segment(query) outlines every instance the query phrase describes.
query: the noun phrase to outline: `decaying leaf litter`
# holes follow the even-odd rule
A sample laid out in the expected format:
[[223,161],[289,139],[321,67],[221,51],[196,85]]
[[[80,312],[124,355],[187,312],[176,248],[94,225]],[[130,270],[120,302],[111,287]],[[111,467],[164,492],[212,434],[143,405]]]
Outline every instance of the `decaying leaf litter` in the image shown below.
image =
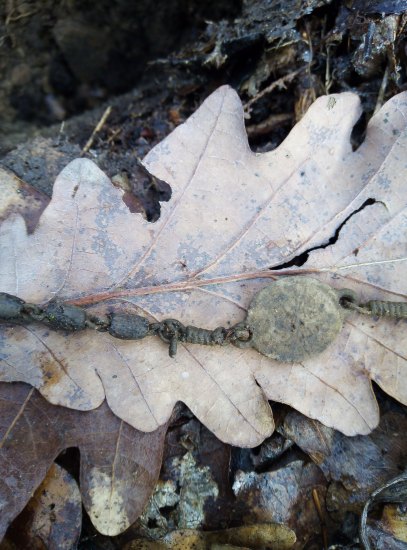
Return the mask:
[[59,548],[63,550],[68,550],[75,547],[80,536],[82,524],[82,512],[81,497],[78,486],[75,480],[66,470],[54,463],[49,469],[45,478],[33,494],[24,511],[25,518],[23,530],[20,524],[11,527],[3,547],[8,544],[17,548],[24,548],[29,546],[33,548]]
[[[365,111],[370,112],[383,103],[383,95],[388,98],[402,88],[403,75],[399,59],[403,41],[403,13],[399,22],[392,14],[397,3],[369,3],[369,10],[362,4],[325,8],[292,24],[302,15],[295,6],[293,13],[287,11],[288,23],[273,44],[273,33],[267,34],[279,16],[273,12],[271,21],[262,22],[268,11],[261,12],[261,7],[245,2],[245,13],[242,21],[228,27],[212,25],[204,40],[220,39],[215,49],[222,54],[223,66],[216,72],[217,78],[226,73],[228,82],[236,82],[236,73],[240,79],[239,57],[250,55],[245,52],[267,35],[267,41],[274,47],[257,63],[255,78],[250,80],[250,85],[263,88],[269,78],[272,83],[265,95],[252,105],[251,118],[248,122],[252,142],[257,150],[268,150],[278,144],[291,126],[294,116],[299,119],[316,96],[327,91],[329,85],[333,91],[356,89],[363,101]],[[158,97],[159,109],[154,107],[155,87],[150,87],[143,99],[143,87],[113,103],[112,117],[102,135],[94,144],[92,154],[97,154],[98,164],[112,176],[124,169],[124,177],[130,176],[131,186],[140,193],[139,185],[149,185],[127,152],[135,146],[140,157],[171,130],[172,122],[189,114],[197,100],[208,95],[203,82],[208,81],[208,74],[202,73],[208,51],[208,42],[198,53],[198,61],[189,61],[188,56],[179,64],[159,65],[153,81],[163,81],[163,93]],[[65,143],[64,136],[52,141],[39,140],[18,148],[1,161],[27,181],[37,181],[41,189],[45,183],[48,192],[56,175],[68,161],[78,155],[100,118],[96,112],[65,123],[65,135],[71,139],[72,144]],[[275,434],[252,456],[256,467],[269,468],[280,452],[289,460],[293,460],[288,455],[295,449],[288,439],[278,447],[280,439]],[[329,526],[330,537],[334,531],[349,540],[354,540],[349,515],[341,526],[337,523]],[[204,521],[207,529],[222,528],[214,519],[221,521],[218,510]],[[233,462],[250,469],[246,459],[248,451],[235,450],[241,458],[234,456]],[[381,71],[376,72],[379,64],[386,61],[387,56],[389,65],[384,77]],[[167,116],[162,102],[168,102],[174,106]],[[357,143],[361,124],[352,135],[352,143]],[[279,420],[281,416],[280,407],[275,403],[273,409]],[[187,92],[181,90],[189,78],[192,85]],[[341,514],[349,508],[340,497]],[[374,13],[376,8],[385,8],[385,16]],[[386,437],[378,446],[386,453]],[[37,18],[32,16],[21,20],[23,25]],[[60,130],[59,126],[48,134],[56,137]],[[382,408],[389,399],[379,395]],[[18,43],[20,39],[13,29],[13,40]],[[295,71],[304,60],[305,70]],[[310,2],[307,10],[315,9],[316,3]],[[396,421],[391,428],[396,435],[398,430]],[[394,23],[395,37],[388,33]],[[243,21],[245,25],[243,34],[238,32]],[[252,32],[252,21],[256,22],[256,33]],[[251,62],[248,74],[252,75],[254,66]],[[203,440],[199,448],[206,450],[206,444]],[[333,503],[338,501],[335,486]],[[90,531],[91,540],[96,541],[94,532]],[[248,92],[256,94],[256,87],[252,87]],[[360,76],[355,79],[352,66]],[[359,43],[359,55],[353,55]],[[201,87],[197,93],[192,90],[197,85]],[[230,507],[230,503],[221,507],[222,511]],[[321,546],[321,538],[317,538],[317,547]],[[20,25],[20,21],[11,25],[15,28]],[[332,13],[338,18],[330,21]],[[23,36],[30,36],[23,28]],[[169,512],[163,509],[166,518]]]
[[0,536],[4,535],[9,524],[23,508],[35,489],[43,479],[55,458],[67,447],[79,447],[81,455],[80,474],[80,486],[83,503],[95,526],[105,535],[116,535],[130,526],[142,511],[158,477],[160,469],[166,428],[165,426],[150,434],[137,431],[113,415],[105,403],[95,410],[83,413],[51,405],[29,386],[22,384],[1,384],[0,390],[1,424],[1,484],[0,489],[1,497]]
[[[160,174],[156,174],[160,177],[162,177],[162,175]],[[325,98],[324,98],[322,99],[327,99]],[[389,116],[388,114],[387,116]],[[69,191],[68,190],[68,192],[69,192]],[[362,196],[362,198],[363,198],[363,197]],[[336,265],[336,267],[337,267],[337,266]],[[324,276],[325,276],[325,275],[324,274]],[[30,297],[30,299],[31,299],[31,298]]]

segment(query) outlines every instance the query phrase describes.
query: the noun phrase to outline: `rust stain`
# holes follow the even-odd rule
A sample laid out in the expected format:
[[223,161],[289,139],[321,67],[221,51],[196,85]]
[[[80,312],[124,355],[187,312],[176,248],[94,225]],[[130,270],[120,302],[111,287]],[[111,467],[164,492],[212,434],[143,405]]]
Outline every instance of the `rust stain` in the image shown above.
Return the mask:
[[10,325],[6,323],[1,323],[1,327],[5,329],[4,332],[6,338],[12,340],[14,344],[25,343],[27,339],[26,333],[25,332],[21,327],[17,326]]
[[65,374],[60,364],[56,359],[52,358],[48,352],[42,351],[37,353],[36,353],[33,360],[35,364],[39,365],[43,373],[43,385],[49,386],[56,385],[61,381]]

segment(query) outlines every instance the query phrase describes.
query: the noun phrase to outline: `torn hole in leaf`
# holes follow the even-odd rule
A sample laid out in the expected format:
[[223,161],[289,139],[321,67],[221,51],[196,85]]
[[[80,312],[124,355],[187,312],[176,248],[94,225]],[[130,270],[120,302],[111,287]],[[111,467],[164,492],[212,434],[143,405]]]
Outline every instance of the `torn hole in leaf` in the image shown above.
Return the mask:
[[80,452],[78,447],[68,447],[64,450],[56,457],[55,462],[65,470],[79,483],[80,473]]
[[114,186],[123,190],[122,200],[132,213],[142,213],[148,222],[155,222],[159,219],[161,211],[160,202],[167,202],[170,200],[172,193],[171,187],[164,181],[150,174],[137,158],[136,167],[130,172],[128,169],[124,168],[118,173],[112,176],[111,180]]
[[[285,269],[296,266],[297,267],[303,266],[307,261],[311,252],[320,249],[324,249],[336,243],[339,237],[340,233],[342,229],[349,220],[355,215],[360,212],[365,208],[381,201],[379,201],[373,198],[368,198],[360,207],[352,212],[338,227],[335,231],[334,235],[328,239],[326,243],[313,247],[312,247],[288,261],[280,265],[268,268],[271,270],[278,270]],[[357,255],[357,248],[354,254]]]

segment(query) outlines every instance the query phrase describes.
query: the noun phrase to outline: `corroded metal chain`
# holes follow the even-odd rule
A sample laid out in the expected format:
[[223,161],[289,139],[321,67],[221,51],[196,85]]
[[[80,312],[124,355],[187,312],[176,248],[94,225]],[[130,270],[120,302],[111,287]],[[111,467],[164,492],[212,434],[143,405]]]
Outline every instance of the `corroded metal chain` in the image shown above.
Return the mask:
[[90,328],[94,329],[100,332],[107,332],[114,337],[126,340],[139,340],[149,336],[157,336],[169,346],[169,354],[171,358],[176,355],[178,342],[206,345],[219,345],[223,346],[231,343],[238,347],[242,347],[250,342],[252,335],[250,328],[244,323],[240,323],[230,328],[220,327],[210,330],[189,325],[185,326],[180,321],[173,319],[166,319],[160,322],[150,323],[147,318],[134,314],[112,313],[103,318],[88,314],[85,310],[74,305],[52,301],[42,307],[28,303],[18,297],[5,293],[0,293],[0,320],[11,323],[24,324],[35,321],[46,325],[53,329],[71,332],[75,332]]
[[371,300],[365,303],[357,304],[355,300],[354,300],[349,297],[347,297],[342,300],[342,306],[362,314],[374,317],[388,317],[396,319],[407,319],[407,302],[397,302],[389,301]]
[[[272,295],[275,290],[279,292],[278,282],[272,287],[264,289],[257,294],[250,305],[246,320],[229,328],[221,327],[212,330],[191,326],[186,326],[176,319],[166,319],[160,322],[151,322],[146,318],[136,314],[111,313],[102,318],[88,314],[86,310],[70,304],[52,301],[43,306],[27,303],[18,297],[0,292],[0,320],[11,323],[23,324],[33,322],[40,322],[55,330],[74,332],[90,328],[103,332],[107,332],[113,337],[126,340],[139,340],[149,336],[157,336],[168,345],[170,357],[176,356],[178,343],[187,343],[214,346],[232,344],[238,348],[252,347],[264,355],[284,361],[291,361],[310,354],[303,352],[304,327],[309,320],[307,350],[311,340],[315,341],[314,352],[320,352],[330,343],[342,326],[342,313],[347,309],[375,317],[390,317],[396,319],[407,319],[407,303],[373,300],[366,303],[358,303],[354,293],[346,289],[334,292],[331,288],[315,281],[303,279],[299,291],[304,296],[304,288],[316,285],[317,293],[322,299],[318,307],[294,309],[290,312],[285,307],[291,296],[289,292],[273,298]],[[319,319],[319,313],[332,306],[339,312],[337,318],[329,314]],[[294,293],[297,279],[286,280]],[[314,338],[320,338],[321,334],[329,334],[322,343]],[[314,334],[316,325],[323,328]],[[333,337],[328,329],[332,329]],[[299,357],[298,350],[303,354]],[[277,335],[283,331],[284,335]],[[329,323],[329,327],[323,324]],[[280,340],[280,352],[278,346]]]
[[189,325],[185,326],[180,321],[173,319],[165,319],[163,322],[149,324],[149,334],[157,334],[163,341],[169,345],[169,354],[171,358],[176,355],[178,342],[205,345],[219,345],[223,346],[232,343],[238,347],[249,342],[252,336],[250,329],[246,324],[240,323],[230,328],[218,327],[214,330],[210,330]]

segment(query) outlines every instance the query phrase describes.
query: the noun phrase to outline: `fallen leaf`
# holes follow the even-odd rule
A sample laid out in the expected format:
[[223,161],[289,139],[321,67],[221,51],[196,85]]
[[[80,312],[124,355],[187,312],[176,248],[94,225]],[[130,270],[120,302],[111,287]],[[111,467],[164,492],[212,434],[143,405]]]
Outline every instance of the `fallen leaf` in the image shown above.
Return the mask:
[[248,511],[247,507],[237,502],[231,487],[231,447],[218,439],[184,408],[178,407],[183,411],[176,421],[172,422],[167,434],[160,479],[143,513],[135,524],[126,532],[127,540],[138,538],[153,540],[164,537],[172,531],[177,531],[181,529],[220,530],[230,526],[245,524]]
[[255,451],[259,451],[251,454],[251,460],[257,471],[263,471],[269,468],[277,458],[281,456],[289,449],[293,446],[294,442],[289,439],[284,437],[278,433],[273,433],[271,437],[266,439],[260,447]]
[[381,522],[385,530],[393,535],[395,538],[407,543],[407,512],[404,505],[399,506],[392,504],[388,504],[383,508],[383,512]]
[[[148,441],[142,433],[140,443],[147,441],[145,452],[153,454],[148,458],[154,476],[149,480],[143,475],[138,474],[139,464],[130,459],[127,467],[121,464],[124,452],[120,443],[120,430],[114,433],[114,426],[122,426],[106,407],[105,411],[107,421],[113,420],[110,427],[115,438],[114,445],[119,444],[113,457],[113,464],[108,467],[114,473],[110,488],[105,484],[110,479],[103,479],[99,487],[95,484],[92,490],[93,495],[98,497],[98,502],[92,502],[88,494],[88,480],[84,481],[82,490],[84,502],[94,511],[94,524],[102,532],[120,532],[140,515],[154,487],[161,463],[164,433],[152,434],[151,449],[148,448]],[[20,213],[24,218],[29,229],[33,230],[43,209],[49,201],[48,197],[40,193],[33,187],[27,184],[10,172],[0,168],[0,191],[4,200],[0,205],[0,220],[4,219],[8,213]],[[24,504],[42,478],[43,472],[53,460],[54,453],[59,453],[52,444],[48,449],[52,456],[46,456],[46,446],[42,447],[43,456],[34,455],[34,440],[27,452],[26,442],[31,440],[25,436],[13,442],[13,453],[18,457],[22,454],[27,453],[27,460],[41,461],[39,470],[30,466],[26,473],[27,491],[14,495],[14,503],[4,517],[4,522],[0,522],[0,538],[10,520]],[[40,405],[24,411],[24,417],[27,425],[26,430],[31,426],[34,433],[28,434],[39,439],[43,436],[38,419],[39,409],[45,414],[57,416],[56,420],[61,419],[62,426],[76,422],[71,412],[48,404],[37,394]],[[23,536],[27,539],[35,535],[36,524],[39,516],[47,511],[42,506],[42,501],[31,499],[23,511],[11,525],[12,539]],[[85,474],[91,469],[94,452],[99,443],[106,448],[112,445],[104,427],[99,433],[90,432],[92,439],[86,445],[83,441],[83,449],[90,445],[90,452],[84,454],[82,462]],[[120,492],[123,502],[122,517],[127,513],[128,519],[112,514],[107,524],[105,520],[113,501],[109,496],[127,484],[128,490]],[[13,486],[16,474],[13,468],[21,459],[9,459],[2,467],[3,477]],[[12,402],[18,392],[18,384],[8,385],[2,384],[0,390],[5,403]],[[50,511],[55,522],[47,548],[51,543],[51,537],[69,533],[63,524],[63,518]],[[54,469],[59,467],[53,463],[45,479],[37,489],[36,494],[41,492],[43,486],[47,486],[47,495],[55,486],[53,479]],[[13,437],[15,432],[7,425],[9,418],[5,415],[6,433],[9,437]],[[138,432],[126,426],[129,431],[131,440],[136,441]],[[5,484],[0,490],[1,500],[10,488]],[[77,415],[77,426],[90,421]],[[34,506],[34,522],[26,516]],[[101,418],[100,412],[96,417],[95,431]],[[47,527],[47,517],[44,521],[39,520],[40,526]],[[4,442],[0,442],[0,457],[4,457],[2,449]],[[56,544],[56,548],[62,548],[62,543],[60,539]],[[75,527],[75,522],[70,519],[69,524]],[[9,535],[3,544],[11,541]],[[107,506],[104,496],[110,500]],[[80,496],[79,506],[81,510],[82,501]],[[58,442],[63,447],[64,439]],[[68,513],[75,511],[70,506]],[[138,493],[138,498],[134,498],[134,493]],[[28,545],[33,548],[33,540]],[[107,454],[107,464],[110,458]],[[117,468],[115,462],[121,467]]]
[[377,526],[369,525],[366,531],[372,544],[366,547],[365,546],[366,550],[407,550],[407,543],[404,542],[395,538],[391,534],[384,531]]
[[359,516],[370,493],[401,472],[407,462],[407,440],[403,435],[407,429],[407,413],[398,406],[396,410],[389,409],[383,413],[378,427],[368,435],[349,438],[334,430],[292,411],[286,415],[283,423],[278,429],[285,437],[289,438],[308,454],[324,474],[329,483],[325,498],[325,505],[331,520],[343,526],[349,523],[349,517]]
[[20,213],[25,220],[29,232],[33,231],[43,210],[50,200],[46,195],[36,190],[31,186],[27,184],[11,172],[0,167],[0,194],[1,198],[0,211],[0,220],[4,220],[10,214]]
[[173,532],[159,541],[146,541],[139,539],[134,540],[125,546],[125,550],[162,550],[166,549],[179,550],[206,550],[220,544],[230,544],[234,546],[247,547],[254,549],[267,547],[271,547],[275,550],[287,550],[291,548],[295,542],[295,533],[283,525],[273,524],[255,524],[255,525],[232,528],[221,531],[205,532],[187,529]]
[[161,464],[166,425],[148,435],[136,430],[112,414],[106,403],[89,412],[77,411],[51,405],[34,389],[24,384],[4,384],[0,385],[0,540],[10,523],[24,507],[59,453],[69,447],[78,447],[81,455],[80,486],[83,503],[94,525],[101,533],[112,536],[120,533],[129,527],[141,513],[157,481]]
[[[22,218],[13,215],[0,227],[0,289],[39,303],[55,298],[94,307],[96,311],[122,309],[147,315],[150,319],[179,318],[182,322],[210,328],[242,320],[252,296],[275,276],[309,273],[337,288],[347,287],[355,290],[362,301],[370,298],[402,300],[406,297],[406,167],[405,163],[407,94],[394,97],[370,121],[364,143],[352,152],[349,135],[361,112],[358,98],[350,93],[319,98],[279,148],[261,156],[249,151],[240,100],[232,89],[224,86],[212,94],[197,111],[148,154],[143,163],[154,176],[172,185],[172,200],[162,205],[160,219],[152,224],[129,212],[122,200],[122,194],[91,161],[82,158],[69,164],[57,178],[51,203],[44,212],[34,233],[28,237]],[[34,325],[3,330],[0,378],[5,381],[21,380],[34,385],[51,402],[80,410],[94,409],[106,398],[113,412],[139,430],[152,431],[167,421],[176,402],[183,401],[220,439],[241,446],[255,446],[274,430],[268,399],[284,402],[348,435],[368,433],[378,424],[379,416],[371,379],[399,401],[407,403],[406,356],[405,322],[366,319],[353,312],[336,341],[318,356],[295,364],[281,364],[250,350],[181,345],[175,360],[168,357],[165,345],[154,337],[137,342],[119,341],[105,334],[79,333],[68,337]],[[308,261],[299,269],[276,270],[308,250]],[[339,230],[339,237],[334,243],[321,249]],[[103,299],[105,305],[92,306]]]
[[62,468],[56,464],[52,464],[44,480],[37,489],[20,516],[12,524],[5,539],[0,545],[1,550],[10,550],[28,548],[32,550],[70,550],[75,547],[79,539],[82,523],[82,505],[80,492],[77,484],[71,475]]
[[302,460],[295,460],[274,471],[259,473],[238,471],[234,479],[233,488],[237,501],[244,504],[250,514],[250,520],[254,523],[260,523],[273,522],[285,525],[295,531],[297,539],[296,549],[305,548],[315,536],[322,546],[321,521],[312,498],[312,491],[316,490],[322,503],[324,503],[326,488],[326,481],[320,470],[313,463],[307,464]]
[[[393,479],[375,490],[370,496],[365,505],[361,516],[360,527],[360,533],[361,541],[365,550],[381,549],[386,550],[398,549],[403,550],[407,547],[406,511],[405,506],[407,494],[407,469],[401,475]],[[374,521],[372,525],[367,525],[369,510],[379,503],[385,502],[398,503],[400,508],[385,506],[383,512],[383,516],[381,521]]]
[[317,422],[292,411],[287,414],[280,430],[286,438],[291,439],[305,452],[309,455],[322,471],[328,480],[340,482],[351,495],[353,499],[363,503],[370,492],[400,473],[400,469],[407,463],[407,441],[403,436],[407,430],[407,416],[406,412],[387,411],[382,415],[379,426],[370,434],[366,436],[347,437],[340,433]]

